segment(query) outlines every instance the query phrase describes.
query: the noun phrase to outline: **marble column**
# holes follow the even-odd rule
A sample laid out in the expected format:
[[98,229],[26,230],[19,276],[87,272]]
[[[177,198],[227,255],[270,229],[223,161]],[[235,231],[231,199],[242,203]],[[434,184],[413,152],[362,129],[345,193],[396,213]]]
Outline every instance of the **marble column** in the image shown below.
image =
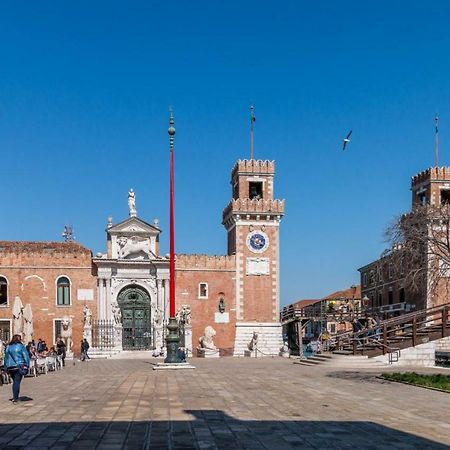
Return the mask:
[[106,295],[105,299],[106,319],[109,320],[113,320],[112,314],[111,299],[111,279],[109,278],[105,280],[106,284]]
[[105,284],[105,280],[101,277],[98,281],[99,295],[99,310],[98,319],[102,320],[106,319],[106,313],[105,306],[106,302],[105,295],[106,297]]

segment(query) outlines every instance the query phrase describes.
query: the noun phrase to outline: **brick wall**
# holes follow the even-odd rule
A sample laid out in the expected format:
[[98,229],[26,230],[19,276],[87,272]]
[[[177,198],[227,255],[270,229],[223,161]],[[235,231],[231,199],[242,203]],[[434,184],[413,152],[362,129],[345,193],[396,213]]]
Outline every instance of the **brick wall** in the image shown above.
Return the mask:
[[[74,243],[30,242],[0,242],[0,276],[6,277],[8,281],[8,306],[0,308],[0,319],[12,319],[12,307],[16,296],[20,297],[24,306],[28,303],[32,305],[34,336],[36,340],[40,338],[45,339],[48,344],[53,344],[53,330],[54,320],[67,316],[72,317],[74,350],[78,352],[79,342],[82,338],[83,330],[83,308],[86,303],[89,307],[95,320],[97,303],[96,278],[92,273],[91,252],[80,244]],[[56,281],[61,276],[66,276],[71,281],[71,306],[57,306]],[[78,289],[92,289],[95,298],[91,301],[78,300]]]
[[[217,348],[234,348],[236,316],[235,293],[235,256],[181,255],[177,255],[176,264],[176,305],[177,309],[184,305],[190,305],[192,318],[191,322],[193,337],[192,335],[193,348],[197,347],[199,338],[203,335],[206,326],[212,326],[216,332],[214,342]],[[220,297],[224,298],[227,313],[229,313],[229,323],[215,323],[215,314],[219,311],[218,306]],[[199,283],[208,283],[208,298],[199,298]]]

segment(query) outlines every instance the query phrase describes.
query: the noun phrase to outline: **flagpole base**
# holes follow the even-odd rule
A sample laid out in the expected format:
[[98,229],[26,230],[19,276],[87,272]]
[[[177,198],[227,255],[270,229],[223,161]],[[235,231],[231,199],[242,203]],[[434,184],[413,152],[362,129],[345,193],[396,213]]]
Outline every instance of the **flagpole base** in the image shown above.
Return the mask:
[[165,364],[175,364],[186,363],[184,353],[179,352],[179,342],[180,340],[178,330],[178,323],[175,317],[170,317],[169,322],[167,326],[168,332],[166,339],[167,355],[164,361]]

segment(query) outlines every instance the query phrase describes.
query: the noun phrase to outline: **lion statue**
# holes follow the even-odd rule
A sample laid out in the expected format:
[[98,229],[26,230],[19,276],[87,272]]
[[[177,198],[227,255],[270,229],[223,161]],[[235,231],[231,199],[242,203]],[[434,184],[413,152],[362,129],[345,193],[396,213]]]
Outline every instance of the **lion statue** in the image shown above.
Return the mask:
[[217,350],[216,346],[214,345],[213,338],[216,334],[216,332],[212,326],[207,326],[204,331],[204,335],[199,339],[199,344],[200,348],[212,350]]
[[72,320],[69,316],[64,316],[61,321],[61,329],[60,336],[64,343],[65,343],[67,351],[71,351],[72,347]]
[[258,340],[258,335],[254,330],[252,338],[250,342],[247,347],[248,347],[248,350],[251,351],[255,350],[257,348]]

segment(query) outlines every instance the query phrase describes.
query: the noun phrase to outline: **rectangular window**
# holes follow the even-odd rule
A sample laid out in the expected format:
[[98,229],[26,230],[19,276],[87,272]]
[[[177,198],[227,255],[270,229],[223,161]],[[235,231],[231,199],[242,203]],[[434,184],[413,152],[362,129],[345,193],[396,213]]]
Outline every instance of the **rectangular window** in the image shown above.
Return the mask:
[[199,287],[198,296],[200,298],[208,298],[208,284],[206,283],[199,283]]
[[365,271],[362,275],[363,279],[363,286],[366,287],[367,285],[367,274]]
[[53,343],[56,343],[58,338],[61,337],[61,332],[62,324],[61,326],[62,320],[60,319],[54,319],[54,330]]
[[59,286],[58,287],[58,294],[57,292],[58,297],[57,301],[58,305],[70,305],[70,286],[61,285]]
[[0,340],[6,343],[10,341],[11,339],[11,321],[9,320],[0,320]]
[[378,296],[378,306],[382,306],[383,302],[382,301],[382,293],[379,293]]
[[389,290],[388,293],[388,304],[391,305],[394,303],[393,295],[393,291],[391,290]]
[[249,198],[252,199],[262,199],[263,197],[263,186],[262,182],[249,182]]
[[405,289],[403,288],[402,287],[399,291],[399,302],[405,302]]
[[441,205],[448,204],[450,203],[450,190],[446,189],[442,189],[440,192],[441,196]]

